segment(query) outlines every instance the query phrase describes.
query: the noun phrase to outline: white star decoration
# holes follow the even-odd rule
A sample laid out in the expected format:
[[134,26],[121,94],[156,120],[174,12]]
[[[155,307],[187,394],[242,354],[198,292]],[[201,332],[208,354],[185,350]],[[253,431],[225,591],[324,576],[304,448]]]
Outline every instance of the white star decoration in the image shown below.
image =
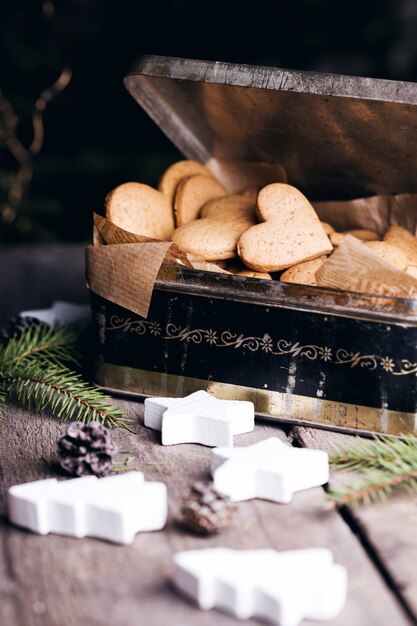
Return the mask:
[[253,431],[254,425],[254,404],[246,401],[237,401],[219,400],[204,391],[198,391],[184,398],[147,398],[145,402],[144,425],[161,432],[163,445],[183,443],[197,443],[208,446],[233,446],[233,436]]
[[272,549],[240,551],[223,548],[202,550],[194,550],[177,553],[174,558],[174,583],[179,590],[194,600],[204,610],[219,608],[240,619],[258,618],[280,626],[297,626],[302,619],[327,620],[334,619],[345,603],[347,586],[347,571],[340,565],[334,564],[331,552],[326,549],[312,549],[277,552]]
[[9,518],[14,523],[40,534],[56,533],[78,537],[90,536],[124,544],[132,543],[137,532],[144,531],[159,530],[165,525],[167,517],[167,493],[165,484],[158,482],[145,482],[142,472],[128,472],[124,474],[99,479],[91,476],[61,481],[54,479],[48,479],[13,486],[8,489]]
[[325,451],[295,448],[285,444],[278,438],[273,437],[250,446],[231,449],[227,448],[219,448],[212,451],[212,461],[211,468],[215,488],[220,492],[229,496],[235,501],[240,501],[258,498],[284,503],[290,502],[294,492],[325,484],[329,477],[328,455]]

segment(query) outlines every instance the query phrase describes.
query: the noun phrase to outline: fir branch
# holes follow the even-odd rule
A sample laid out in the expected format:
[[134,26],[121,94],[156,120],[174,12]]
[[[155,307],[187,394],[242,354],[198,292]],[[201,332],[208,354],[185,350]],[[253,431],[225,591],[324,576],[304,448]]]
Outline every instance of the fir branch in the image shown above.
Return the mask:
[[355,483],[346,488],[333,488],[328,493],[331,502],[334,507],[340,507],[346,505],[356,505],[362,502],[367,504],[379,499],[383,500],[389,497],[396,490],[402,489],[406,491],[417,491],[417,468],[402,474],[393,474],[390,476],[385,472],[378,472],[373,477],[363,481]]
[[417,437],[410,435],[404,435],[400,438],[376,436],[371,440],[367,440],[357,437],[354,439],[354,444],[342,447],[335,447],[335,453],[331,455],[330,460],[331,465],[336,468],[354,470],[363,472],[373,468],[385,468],[393,470],[399,467],[414,467],[417,463]]
[[63,420],[76,419],[85,423],[97,421],[111,427],[127,427],[124,418],[124,412],[110,403],[108,398],[98,389],[82,381],[80,375],[67,368],[66,364],[70,362],[79,364],[79,353],[77,347],[78,333],[67,325],[49,327],[45,324],[32,324],[13,337],[5,347],[0,347],[0,419],[4,412],[4,406],[7,396],[12,394],[25,406],[39,410],[47,408],[59,418]]
[[398,490],[417,492],[417,437],[406,435],[400,438],[386,437],[375,437],[372,442],[357,438],[354,445],[337,448],[335,454],[330,457],[330,463],[332,467],[352,471],[358,471],[365,475],[363,479],[341,487],[331,487],[328,492],[328,496],[333,506],[337,507],[350,504],[357,504],[361,502],[367,504],[378,499],[385,499]]
[[73,363],[79,366],[80,356],[77,347],[77,343],[78,335],[76,331],[67,325],[49,327],[47,324],[32,324],[20,334],[13,336],[4,348],[0,348],[0,372],[4,371],[18,363],[27,362],[36,359],[38,363],[48,366],[62,365],[65,363]]
[[23,364],[20,363],[8,369],[7,373],[0,372],[0,378],[8,393],[15,395],[18,401],[29,408],[33,407],[39,411],[49,408],[56,416],[64,421],[69,420],[76,420],[86,423],[97,421],[109,427],[125,426],[123,411],[109,403],[109,398],[101,393],[98,389],[89,385],[81,380],[79,375],[65,368],[59,367],[42,368],[35,362]]

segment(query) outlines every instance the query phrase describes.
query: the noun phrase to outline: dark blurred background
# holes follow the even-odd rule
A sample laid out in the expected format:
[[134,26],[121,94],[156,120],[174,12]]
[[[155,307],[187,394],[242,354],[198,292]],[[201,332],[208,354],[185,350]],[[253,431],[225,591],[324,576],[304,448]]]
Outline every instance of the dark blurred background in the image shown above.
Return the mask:
[[2,5],[0,27],[0,239],[2,243],[89,240],[92,210],[101,210],[106,193],[116,185],[131,179],[154,185],[164,167],[179,156],[176,150],[147,117],[123,88],[122,79],[134,59],[144,53],[158,54],[368,76],[401,80],[417,81],[417,2],[413,0],[303,0],[267,2],[261,0],[248,4],[223,1],[200,2],[189,0],[137,0],[133,2],[106,0],[15,0]]

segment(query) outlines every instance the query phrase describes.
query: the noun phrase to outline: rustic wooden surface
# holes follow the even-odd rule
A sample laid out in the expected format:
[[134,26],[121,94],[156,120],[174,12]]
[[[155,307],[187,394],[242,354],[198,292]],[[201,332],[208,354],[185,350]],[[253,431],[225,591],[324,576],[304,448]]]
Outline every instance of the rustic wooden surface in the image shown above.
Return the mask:
[[[387,502],[377,502],[370,506],[361,506],[350,509],[351,525],[363,535],[363,540],[375,554],[375,558],[380,561],[380,566],[385,572],[391,583],[397,590],[412,615],[417,616],[417,496],[409,494],[397,494]],[[335,443],[351,443],[351,436],[334,433],[330,434],[318,429],[310,429],[295,427],[293,433],[295,440],[304,447],[319,448],[329,451]],[[338,479],[333,471],[333,481]]]
[[[197,538],[185,532],[177,522],[179,505],[192,480],[208,478],[210,450],[197,445],[160,446],[159,434],[142,427],[142,403],[120,402],[137,424],[138,434],[116,430],[115,437],[121,450],[128,450],[135,456],[137,467],[143,470],[148,479],[162,480],[168,485],[170,514],[167,526],[163,532],[139,534],[132,546],[116,546],[93,539],[76,539],[54,536],[41,537],[3,523],[1,531],[4,570],[2,574],[0,623],[9,625],[76,626],[85,624],[125,626],[170,624],[179,626],[192,625],[232,624],[236,621],[216,612],[202,613],[180,597],[170,587],[169,576],[172,554],[177,550],[214,546],[287,549],[322,546],[332,549],[336,561],[345,565],[349,573],[349,598],[344,610],[333,623],[337,626],[380,624],[408,624],[407,619],[398,603],[358,540],[337,512],[323,512],[324,496],[320,488],[297,494],[290,506],[261,501],[242,503],[233,527],[213,539]],[[6,419],[1,426],[0,463],[1,471],[2,514],[6,514],[5,497],[7,487],[14,483],[56,475],[53,463],[55,456],[54,443],[65,427],[52,418],[29,413],[10,404]],[[269,436],[285,437],[283,431],[275,426],[258,424],[254,433],[239,437],[237,443],[245,445]]]
[[[320,546],[331,548],[336,560],[348,569],[349,579],[348,601],[341,614],[330,623],[336,626],[398,626],[417,623],[417,572],[415,568],[417,553],[416,527],[417,517],[416,498],[408,496],[357,510],[344,517],[337,512],[325,510],[325,492],[320,488],[297,494],[291,504],[281,505],[259,500],[240,504],[238,513],[231,528],[215,538],[200,538],[186,532],[178,522],[178,509],[191,481],[208,477],[210,449],[196,445],[160,446],[159,434],[143,427],[143,405],[139,403],[116,400],[126,409],[134,424],[133,431],[117,430],[113,434],[120,450],[127,450],[134,456],[136,467],[144,471],[147,479],[164,481],[168,487],[170,512],[166,528],[159,532],[138,534],[132,546],[119,546],[93,539],[76,539],[51,535],[42,537],[12,526],[7,522],[6,489],[13,484],[55,475],[55,441],[64,432],[65,426],[53,418],[26,411],[12,404],[8,405],[6,417],[0,428],[0,626],[110,626],[202,626],[238,624],[237,620],[216,611],[202,612],[176,593],[170,583],[170,571],[173,553],[182,549],[224,546],[239,548],[273,547],[279,550]],[[12,250],[14,281],[0,273],[0,318],[14,314],[21,308],[48,305],[48,282],[51,296],[85,302],[85,291],[82,267],[82,248],[72,248],[74,262],[73,271],[66,270],[64,281],[56,271],[57,259],[66,258],[62,248],[31,251],[31,262],[27,259],[28,249]],[[340,435],[310,429],[286,429],[297,445],[328,448]],[[236,438],[236,445],[247,445],[270,435],[288,439],[284,430],[272,424],[258,423],[254,432]],[[0,255],[0,263],[7,258],[4,250]],[[25,295],[20,292],[20,284],[25,284]],[[42,270],[34,260],[41,260]],[[28,271],[32,279],[24,278]]]

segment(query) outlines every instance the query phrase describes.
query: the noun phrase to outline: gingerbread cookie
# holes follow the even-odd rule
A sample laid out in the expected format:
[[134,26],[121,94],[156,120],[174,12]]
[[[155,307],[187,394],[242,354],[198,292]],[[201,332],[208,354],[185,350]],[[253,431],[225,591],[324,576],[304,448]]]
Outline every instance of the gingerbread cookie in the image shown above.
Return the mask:
[[174,205],[175,220],[177,226],[181,226],[195,220],[198,216],[203,205],[210,200],[219,197],[227,195],[227,189],[213,177],[198,174],[182,179],[179,183],[175,194]]
[[174,227],[174,218],[170,201],[165,195],[149,186],[141,183],[133,182],[128,182],[117,187],[108,194],[105,201],[106,217],[109,221],[123,229],[135,234],[163,240],[170,240]]
[[266,272],[282,270],[302,262],[327,254],[332,251],[332,246],[318,217],[312,206],[304,195],[295,187],[281,183],[274,183],[263,188],[258,195],[258,216],[263,223],[254,226],[243,233],[238,242],[238,254],[246,265],[250,268],[257,271]]
[[168,168],[161,177],[159,182],[158,189],[168,197],[173,205],[175,193],[178,185],[183,179],[197,174],[212,177],[210,170],[204,165],[194,160],[183,160],[175,163]]
[[236,256],[236,248],[237,242],[242,233],[256,223],[256,217],[254,204],[250,199],[239,196],[225,196],[216,200],[211,201],[204,206],[201,212],[203,217],[183,225],[176,229],[173,234],[172,239],[182,249],[205,260],[214,261],[233,258]]
[[248,216],[256,220],[256,202],[252,198],[240,195],[227,195],[209,201],[201,207],[200,216],[202,218],[211,218],[228,222],[230,222],[237,218]]
[[281,274],[280,281],[308,285],[317,286],[315,274],[316,272],[326,260],[326,255],[318,258],[304,262],[300,264],[293,266]]

